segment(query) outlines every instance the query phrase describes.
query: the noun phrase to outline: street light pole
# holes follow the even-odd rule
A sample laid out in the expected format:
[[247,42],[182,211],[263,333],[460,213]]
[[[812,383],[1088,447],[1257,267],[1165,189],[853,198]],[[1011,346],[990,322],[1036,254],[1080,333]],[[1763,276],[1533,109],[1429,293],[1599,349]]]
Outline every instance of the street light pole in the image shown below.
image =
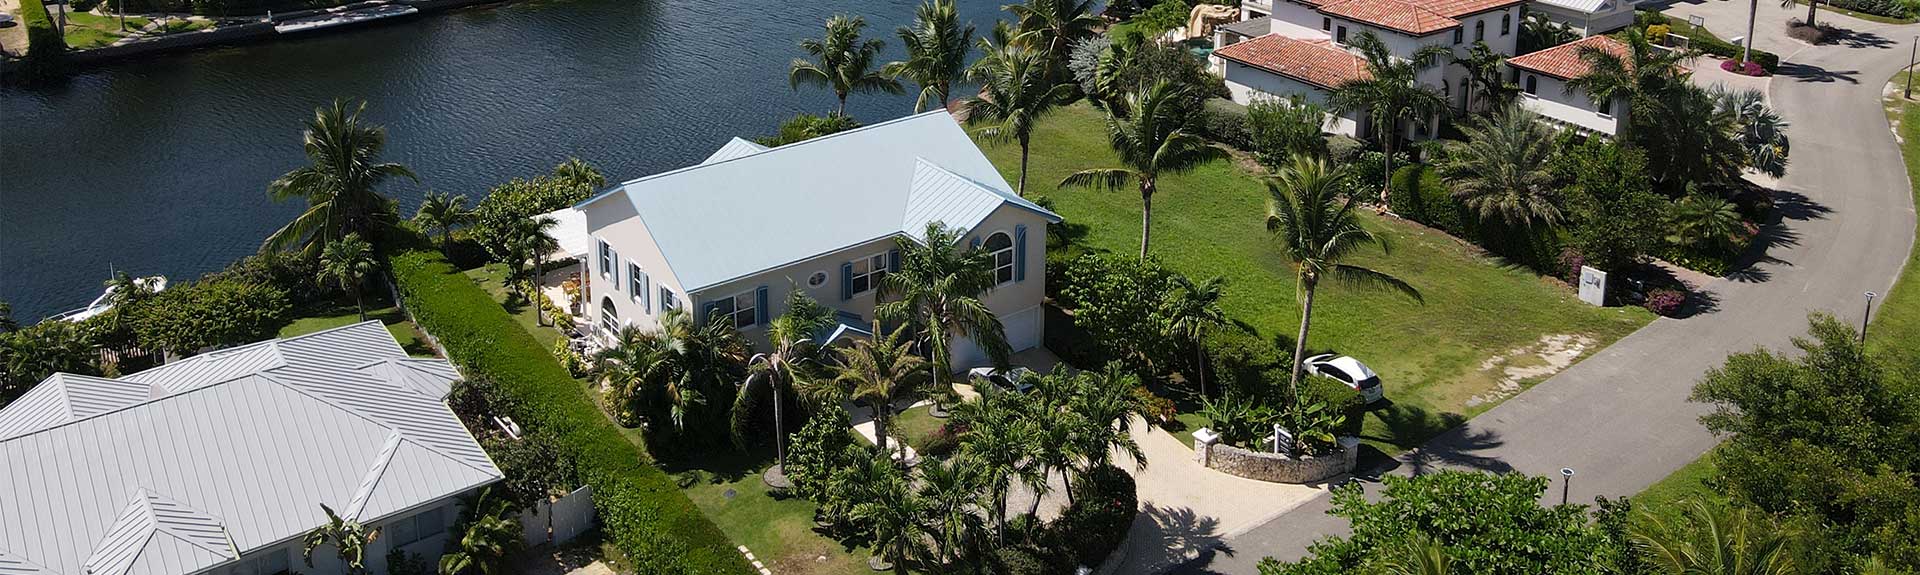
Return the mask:
[[1917,55],[1920,55],[1920,36],[1916,36],[1915,42],[1910,48],[1909,66],[1907,68],[1907,77],[1903,94],[1903,98],[1911,99],[1913,66]]
[[1757,16],[1757,0],[1750,0],[1749,13],[1749,19],[1746,36],[1742,43],[1742,54],[1741,61],[1743,68],[1750,60],[1751,45],[1754,39],[1755,24]]
[[1562,505],[1568,504],[1570,491],[1570,482],[1575,473],[1572,468],[1569,467],[1560,469],[1560,472],[1563,477],[1563,488]]
[[1866,300],[1866,308],[1863,314],[1862,324],[1860,329],[1859,342],[1863,344],[1866,338],[1868,325],[1868,321],[1870,317],[1872,304],[1874,299],[1877,295],[1875,292],[1869,291],[1864,293]]

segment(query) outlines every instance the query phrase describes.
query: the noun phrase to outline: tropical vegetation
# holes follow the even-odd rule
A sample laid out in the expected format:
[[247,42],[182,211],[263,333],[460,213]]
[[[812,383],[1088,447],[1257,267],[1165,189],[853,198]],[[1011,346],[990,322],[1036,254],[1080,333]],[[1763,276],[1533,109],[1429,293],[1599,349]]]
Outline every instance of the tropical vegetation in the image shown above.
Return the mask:
[[907,59],[888,64],[885,71],[892,75],[908,78],[921,88],[915,103],[915,113],[928,109],[930,101],[942,108],[948,106],[953,84],[964,79],[968,65],[967,58],[973,48],[974,26],[960,23],[957,7],[953,0],[926,0],[916,10],[916,18],[912,25],[898,28],[896,32],[907,52]]
[[1136,186],[1141,199],[1142,213],[1139,255],[1144,260],[1148,255],[1152,225],[1152,202],[1161,175],[1188,172],[1207,162],[1225,157],[1225,152],[1211,145],[1194,131],[1200,98],[1184,86],[1168,82],[1162,82],[1127,97],[1123,106],[1108,110],[1107,131],[1109,144],[1122,161],[1123,167],[1087,169],[1076,172],[1061,180],[1061,187],[1087,187],[1106,190],[1120,190],[1131,184]]
[[867,24],[864,18],[837,15],[826,21],[824,37],[804,40],[798,46],[812,59],[796,58],[789,64],[789,85],[796,90],[803,85],[825,88],[833,92],[838,101],[832,115],[844,116],[847,98],[854,93],[879,92],[893,94],[904,93],[900,83],[875,62],[884,46],[884,41],[879,39],[862,39],[861,34]]
[[308,204],[304,212],[293,221],[273,232],[262,245],[262,252],[295,248],[307,256],[318,255],[327,244],[353,233],[376,244],[391,236],[399,219],[393,202],[376,188],[392,178],[418,179],[408,167],[378,160],[386,142],[385,129],[361,122],[366,102],[352,105],[337,99],[329,105],[318,108],[303,130],[303,147],[309,164],[286,173],[268,186],[268,193],[277,201],[300,199]]

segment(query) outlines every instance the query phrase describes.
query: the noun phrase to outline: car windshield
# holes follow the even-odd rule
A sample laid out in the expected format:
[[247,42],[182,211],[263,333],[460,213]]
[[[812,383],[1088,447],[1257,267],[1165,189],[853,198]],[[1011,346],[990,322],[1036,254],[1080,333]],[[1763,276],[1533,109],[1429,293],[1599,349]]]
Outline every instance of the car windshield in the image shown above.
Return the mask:
[[1380,386],[1380,381],[1378,377],[1372,377],[1361,381],[1356,386],[1362,389],[1365,389]]

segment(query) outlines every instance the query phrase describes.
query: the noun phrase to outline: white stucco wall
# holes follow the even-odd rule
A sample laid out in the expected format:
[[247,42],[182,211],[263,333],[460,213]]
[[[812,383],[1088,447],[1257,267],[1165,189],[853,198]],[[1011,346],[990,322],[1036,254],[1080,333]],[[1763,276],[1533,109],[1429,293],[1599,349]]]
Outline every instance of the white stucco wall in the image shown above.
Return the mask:
[[1603,5],[1601,10],[1591,13],[1538,2],[1529,3],[1528,11],[1542,14],[1552,21],[1564,24],[1585,36],[1608,33],[1631,25],[1634,21],[1634,3],[1623,0],[1612,0]]
[[[655,328],[663,311],[660,302],[660,289],[665,286],[674,293],[677,304],[684,308],[690,301],[642,220],[637,216],[631,203],[618,197],[603,199],[584,208],[589,234],[595,241],[587,258],[588,274],[583,310],[588,320],[595,326],[601,325],[601,310],[604,302],[611,300],[621,321],[644,328]],[[629,286],[630,266],[637,262],[647,276],[647,300],[637,300]],[[598,246],[598,241],[606,241],[616,251],[613,269],[603,269]]]
[[[1214,69],[1222,75],[1235,103],[1249,105],[1259,98],[1285,98],[1295,95],[1303,96],[1309,102],[1326,107],[1328,94],[1325,90],[1303,82],[1230,60],[1214,57]],[[1336,115],[1329,113],[1327,125],[1323,126],[1324,131],[1354,137],[1359,126],[1355,115]]]
[[[1518,83],[1523,89],[1517,100],[1522,106],[1558,123],[1606,135],[1615,135],[1625,118],[1627,108],[1624,102],[1617,99],[1611,108],[1612,114],[1601,114],[1585,92],[1580,90],[1567,91],[1565,82],[1553,77],[1521,70]],[[1535,79],[1536,88],[1533,94],[1523,91],[1530,76]]]

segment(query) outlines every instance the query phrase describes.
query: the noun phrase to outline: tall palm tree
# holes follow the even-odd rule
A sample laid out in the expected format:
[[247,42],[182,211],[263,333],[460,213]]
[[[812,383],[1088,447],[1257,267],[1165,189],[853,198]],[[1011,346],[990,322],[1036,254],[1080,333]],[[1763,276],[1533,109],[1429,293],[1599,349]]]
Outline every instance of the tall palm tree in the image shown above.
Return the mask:
[[[868,463],[876,470],[881,472],[877,483],[866,486],[867,497],[854,506],[852,516],[873,532],[873,547],[879,550],[874,557],[887,563],[894,572],[903,574],[907,572],[905,563],[919,544],[931,535],[925,522],[929,509],[926,501],[919,496],[908,476],[888,458],[886,450],[875,451],[875,457]],[[880,567],[878,563],[869,562],[870,566]]]
[[1482,220],[1498,219],[1511,226],[1553,225],[1563,219],[1562,200],[1550,172],[1554,149],[1551,130],[1533,113],[1517,105],[1508,105],[1485,118],[1478,118],[1460,127],[1467,140],[1449,144],[1446,162],[1440,168],[1451,184],[1453,196],[1475,211]]
[[1072,95],[1072,85],[1048,82],[1044,55],[1017,43],[994,45],[984,42],[988,55],[968,71],[970,78],[981,85],[980,95],[966,101],[963,107],[968,124],[989,123],[978,134],[988,141],[1003,142],[1011,139],[1020,146],[1021,156],[1017,193],[1023,197],[1027,177],[1031,135],[1040,118],[1069,100]]
[[328,521],[305,534],[303,540],[303,559],[308,568],[313,566],[312,559],[314,550],[322,546],[334,546],[338,557],[348,568],[348,572],[356,575],[366,573],[364,554],[368,546],[378,539],[382,530],[378,528],[369,528],[357,520],[344,519],[328,506],[321,504]]
[[925,360],[912,354],[913,342],[908,338],[907,329],[903,326],[880,338],[855,341],[854,345],[839,350],[841,360],[835,380],[847,390],[847,397],[867,402],[872,410],[877,446],[882,451],[888,451],[888,434],[892,416],[892,402],[908,394],[927,366]]
[[461,514],[451,532],[456,537],[448,543],[449,550],[439,559],[438,569],[439,575],[460,575],[464,573],[478,573],[484,575],[512,573],[510,557],[520,546],[521,526],[517,520],[511,518],[513,510],[510,500],[491,496],[491,488],[486,488],[476,495],[463,498]]
[[1124,115],[1109,111],[1106,122],[1110,145],[1125,167],[1082,170],[1064,178],[1060,186],[1085,186],[1100,189],[1119,189],[1131,183],[1137,184],[1143,206],[1140,256],[1144,260],[1148,255],[1152,214],[1152,198],[1158,187],[1160,175],[1189,172],[1210,161],[1225,157],[1225,152],[1212,146],[1197,133],[1201,100],[1183,86],[1162,80],[1143,91],[1129,95],[1124,102]]
[[538,301],[539,284],[544,282],[546,257],[562,248],[551,232],[559,224],[553,216],[542,215],[535,217],[515,220],[508,227],[505,234],[510,256],[507,263],[514,276],[512,290],[527,292],[522,294],[535,310],[537,324],[545,325],[544,307]]
[[768,322],[767,333],[771,348],[768,352],[757,354],[749,359],[749,378],[735,400],[734,434],[737,442],[743,443],[745,422],[750,420],[753,391],[756,383],[763,383],[771,390],[775,423],[776,466],[783,472],[786,459],[783,391],[805,385],[820,365],[820,356],[826,348],[812,339],[817,332],[833,323],[833,312],[797,289],[790,292],[786,313]]
[[967,58],[973,47],[974,26],[970,23],[962,25],[954,0],[926,0],[917,8],[915,21],[911,27],[900,27],[895,32],[907,50],[907,60],[889,63],[885,72],[894,77],[904,76],[921,87],[915,106],[916,113],[926,110],[930,99],[943,108],[948,105],[952,83],[964,78],[967,66]]
[[354,233],[326,245],[319,260],[321,279],[335,281],[342,290],[352,294],[359,312],[360,322],[367,319],[363,303],[364,279],[374,271],[375,263],[371,246]]
[[428,192],[412,221],[424,228],[440,230],[440,241],[443,245],[449,240],[451,228],[473,222],[476,218],[476,214],[465,206],[467,197],[453,194]]
[[1689,52],[1664,49],[1653,44],[1641,30],[1630,27],[1618,37],[1628,50],[1625,56],[1593,46],[1581,46],[1577,56],[1589,65],[1589,73],[1564,83],[1568,94],[1576,90],[1583,91],[1596,103],[1619,99],[1626,101],[1631,112],[1616,138],[1626,140],[1636,117],[1647,119],[1649,111],[1658,109],[1663,98],[1672,91],[1686,86],[1680,64],[1692,56]]
[[1044,481],[1033,461],[1037,453],[1036,445],[1030,438],[1037,433],[1034,421],[1025,416],[1027,397],[991,386],[982,386],[979,400],[962,403],[954,408],[953,421],[966,427],[968,431],[962,446],[962,454],[977,465],[989,493],[990,513],[996,527],[996,540],[1004,541],[1008,495],[1015,480],[1032,485]]
[[898,241],[901,263],[899,271],[885,275],[880,288],[882,303],[876,306],[876,315],[885,320],[907,322],[922,332],[929,358],[935,391],[943,395],[950,390],[946,382],[952,371],[951,358],[953,337],[965,336],[986,352],[996,366],[1005,366],[1011,353],[1000,318],[980,300],[984,293],[995,285],[991,255],[976,247],[960,248],[961,232],[938,222],[929,222],[924,231],[922,243],[903,238]]
[[859,36],[867,24],[863,18],[836,15],[826,21],[824,38],[803,40],[799,47],[815,60],[796,58],[790,64],[789,83],[796,91],[802,84],[832,89],[838,100],[834,115],[845,115],[845,101],[851,93],[880,92],[895,94],[904,93],[898,81],[875,67],[875,61],[885,42],[879,39],[862,40]]
[[288,172],[269,184],[268,192],[277,202],[299,197],[307,202],[308,208],[291,222],[272,233],[262,245],[262,251],[277,251],[299,246],[304,255],[317,256],[326,244],[352,233],[359,233],[362,237],[378,239],[398,221],[392,201],[375,189],[388,178],[397,177],[419,180],[414,173],[400,164],[380,162],[378,158],[386,142],[384,128],[362,123],[361,114],[367,105],[363,102],[351,108],[344,101],[336,100],[330,105],[318,108],[303,131],[303,145],[309,164]]
[[1424,123],[1447,112],[1448,108],[1445,97],[1433,89],[1418,82],[1418,75],[1451,51],[1445,46],[1425,46],[1403,59],[1395,56],[1386,44],[1371,32],[1361,32],[1351,44],[1366,59],[1369,75],[1365,78],[1347,82],[1333,89],[1328,102],[1331,110],[1341,114],[1365,112],[1386,156],[1385,172],[1391,181],[1393,156],[1402,133],[1400,126]]
[[[1496,110],[1509,104],[1519,88],[1506,80],[1503,65],[1505,58],[1482,41],[1475,41],[1464,58],[1456,55],[1449,56],[1453,64],[1460,66],[1468,72],[1463,88],[1465,97],[1464,108],[1470,111]],[[1479,95],[1476,101],[1475,93]],[[1481,104],[1476,108],[1475,103]]]
[[572,186],[596,190],[606,187],[607,182],[603,174],[596,168],[590,164],[576,157],[571,157],[554,167],[552,173],[555,178]]
[[1724,507],[1710,507],[1698,500],[1690,501],[1684,512],[1684,522],[1676,522],[1648,514],[1635,524],[1631,537],[1644,549],[1651,562],[1663,572],[1709,575],[1786,575],[1797,573],[1790,551],[1791,535],[1761,516],[1743,509],[1737,510]]
[[1354,211],[1355,199],[1339,197],[1345,170],[1328,167],[1324,160],[1297,155],[1292,163],[1266,182],[1271,199],[1266,220],[1267,229],[1279,239],[1279,247],[1295,269],[1302,308],[1289,385],[1290,396],[1297,398],[1317,287],[1322,280],[1329,278],[1365,285],[1387,287],[1420,301],[1420,293],[1404,281],[1383,272],[1340,262],[1363,246],[1377,244],[1384,250],[1389,247],[1385,240],[1362,227]]
[[621,327],[613,336],[613,344],[595,354],[602,380],[611,396],[618,399],[622,408],[638,418],[657,406],[649,405],[656,398],[665,400],[670,422],[676,429],[684,429],[687,415],[694,406],[704,403],[704,398],[698,390],[685,387],[679,373],[683,370],[673,350],[656,334],[631,325]]
[[985,524],[977,510],[985,505],[981,498],[985,483],[979,466],[965,455],[957,457],[927,462],[919,466],[921,482],[918,495],[925,502],[927,519],[936,545],[935,558],[939,565],[946,565],[950,557],[967,543]]
[[1023,4],[1008,4],[1002,8],[1014,15],[1025,41],[1044,54],[1047,84],[1051,85],[1071,81],[1065,69],[1074,43],[1098,35],[1105,22],[1094,13],[1095,0],[1028,0]]
[[1196,283],[1182,274],[1172,274],[1171,279],[1173,286],[1163,297],[1162,307],[1167,321],[1166,330],[1168,335],[1193,347],[1196,359],[1193,374],[1202,396],[1207,396],[1205,374],[1208,367],[1203,340],[1207,332],[1226,324],[1228,320],[1218,302],[1223,297],[1225,280],[1218,276]]

